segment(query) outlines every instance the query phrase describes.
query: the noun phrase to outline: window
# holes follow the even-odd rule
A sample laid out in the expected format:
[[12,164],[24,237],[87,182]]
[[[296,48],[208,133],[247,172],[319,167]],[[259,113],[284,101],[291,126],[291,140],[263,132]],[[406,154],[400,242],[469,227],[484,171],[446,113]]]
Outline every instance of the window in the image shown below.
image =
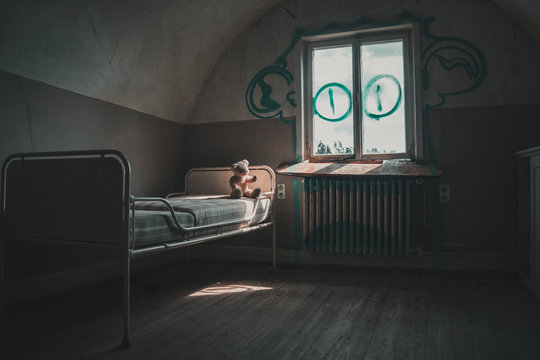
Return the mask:
[[310,160],[335,160],[339,159],[368,160],[398,158],[418,159],[416,130],[418,122],[416,118],[415,84],[412,42],[412,26],[364,31],[305,39],[306,77],[306,106],[304,113],[306,120],[306,152]]

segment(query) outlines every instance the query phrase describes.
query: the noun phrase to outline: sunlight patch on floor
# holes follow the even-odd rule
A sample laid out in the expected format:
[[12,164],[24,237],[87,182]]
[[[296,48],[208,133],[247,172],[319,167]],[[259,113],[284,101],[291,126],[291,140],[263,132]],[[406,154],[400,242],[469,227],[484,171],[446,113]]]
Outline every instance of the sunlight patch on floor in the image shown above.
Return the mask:
[[226,294],[248,292],[255,291],[270,290],[274,288],[268,287],[258,286],[237,284],[223,285],[218,285],[205,288],[193,293],[189,295],[189,297],[200,296],[211,296],[222,295]]

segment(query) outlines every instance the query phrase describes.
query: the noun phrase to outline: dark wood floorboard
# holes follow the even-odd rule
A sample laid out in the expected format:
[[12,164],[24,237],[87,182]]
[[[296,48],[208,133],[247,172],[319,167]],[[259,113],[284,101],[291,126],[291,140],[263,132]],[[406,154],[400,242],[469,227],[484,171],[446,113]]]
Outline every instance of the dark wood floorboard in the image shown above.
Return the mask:
[[[476,359],[540,359],[540,305],[513,275],[466,273],[410,272],[403,271],[294,269],[280,269],[276,271],[260,267],[202,264],[171,264],[134,276],[132,309],[133,345],[131,349],[117,350],[121,337],[121,284],[117,282],[90,287],[8,308],[0,325],[0,359],[78,359],[101,360],[134,359]],[[203,295],[194,296],[202,290]]]
[[[446,277],[442,277],[434,281],[428,277],[426,280],[425,301],[425,331],[426,335],[425,346],[425,354],[426,359],[460,359],[455,352],[456,344],[453,330],[455,325],[462,319],[458,318],[461,315],[456,312],[455,300],[453,296],[454,286],[455,283],[450,279]],[[468,333],[466,323],[462,323],[458,330]],[[465,343],[459,346],[469,346]],[[465,335],[464,341],[469,338]]]

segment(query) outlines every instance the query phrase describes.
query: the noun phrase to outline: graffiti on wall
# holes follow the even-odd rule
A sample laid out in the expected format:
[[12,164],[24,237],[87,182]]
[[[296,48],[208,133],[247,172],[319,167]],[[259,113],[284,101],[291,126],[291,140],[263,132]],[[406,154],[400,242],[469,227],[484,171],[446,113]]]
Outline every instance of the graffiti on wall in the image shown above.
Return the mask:
[[[429,160],[434,160],[436,157],[431,127],[431,111],[442,106],[447,102],[447,97],[468,93],[479,87],[486,77],[487,65],[484,55],[478,48],[468,41],[461,38],[436,36],[430,32],[429,26],[436,18],[430,18],[422,22],[422,36],[430,41],[423,51],[421,59],[422,65],[422,85],[425,99],[424,124],[426,137],[426,149]],[[454,88],[450,86],[456,82],[444,81],[449,76],[460,76],[464,79],[460,82],[461,86]],[[432,81],[431,72],[437,72],[438,82]],[[432,165],[432,173],[436,166]]]
[[[245,99],[248,110],[254,116],[261,119],[278,118],[293,125],[293,131],[296,138],[296,117],[285,119],[284,108],[287,102],[292,108],[297,107],[294,86],[294,76],[288,68],[286,59],[296,46],[302,37],[349,31],[370,27],[382,27],[408,23],[420,23],[421,35],[427,44],[422,52],[421,60],[422,66],[422,85],[425,101],[425,110],[441,107],[446,103],[448,97],[467,93],[477,88],[484,80],[487,68],[485,59],[481,51],[467,40],[457,37],[438,36],[431,33],[430,26],[436,19],[435,17],[419,18],[404,10],[394,20],[387,22],[378,21],[365,16],[354,22],[342,24],[331,23],[325,27],[312,30],[296,29],[286,50],[276,58],[275,62],[256,73],[247,87]],[[371,109],[367,106],[363,108],[365,115],[377,120],[390,115],[401,105],[402,89],[397,80],[386,74],[379,74],[371,79],[363,91],[365,104],[366,97],[371,95],[375,98],[376,109]],[[329,105],[335,112],[329,116],[321,113],[316,103],[321,93],[326,90],[328,99],[331,103],[335,93],[341,91],[350,96],[350,90],[338,83],[328,83],[321,88],[313,98],[313,113],[328,121],[340,121],[348,115],[347,109],[338,114],[333,103]],[[385,108],[380,99],[381,81],[390,80],[397,89],[394,101]],[[274,88],[277,80],[288,87],[288,91],[284,99],[276,99]],[[432,160],[435,154],[428,144],[428,154]],[[437,83],[432,82],[432,72],[436,72]],[[297,140],[293,139],[294,151],[297,152]],[[455,82],[455,76],[464,78]],[[452,78],[454,81],[446,81]]]
[[[419,18],[404,10],[393,21],[383,22],[365,17],[351,23],[340,24],[332,23],[323,28],[313,30],[297,29],[285,51],[277,57],[274,63],[260,70],[253,78],[247,88],[245,98],[248,109],[253,116],[263,119],[278,118],[282,121],[291,124],[292,143],[297,163],[302,160],[297,144],[296,117],[285,119],[284,114],[284,107],[287,103],[295,109],[296,106],[293,75],[287,67],[287,58],[302,37],[350,31],[371,27],[381,27],[418,22],[424,48],[421,54],[421,62],[422,94],[424,98],[424,122],[427,158],[432,161],[436,158],[431,127],[431,111],[444,105],[449,97],[465,94],[479,87],[485,78],[487,70],[486,60],[481,50],[467,40],[457,37],[438,36],[431,33],[430,26],[436,19],[435,17]],[[363,107],[364,114],[376,120],[380,120],[394,113],[401,106],[403,91],[398,80],[387,74],[378,74],[370,80],[362,91],[364,104],[373,104]],[[319,115],[323,120],[336,122],[345,119],[349,114],[352,105],[351,90],[339,83],[329,83],[322,86],[313,99],[313,113]],[[301,228],[299,198],[303,185],[293,178],[293,188],[296,236],[297,244],[301,244]],[[276,78],[289,88],[284,100],[277,100],[271,78]],[[384,82],[395,88],[393,101],[385,103],[380,100]],[[333,100],[338,92],[345,93],[350,102],[338,108]],[[322,93],[325,93],[324,101],[329,103],[327,113],[323,113],[318,104]],[[371,97],[372,101],[368,102],[366,97]],[[436,167],[432,166],[433,173]]]
[[[246,103],[251,114],[259,118],[266,119],[279,117],[282,121],[288,122],[283,116],[283,104],[272,98],[273,87],[267,82],[269,78],[276,77],[285,82],[288,86],[292,85],[294,78],[290,71],[285,67],[273,65],[264,68],[257,73],[251,81],[246,92]],[[286,96],[286,100],[291,106],[296,107],[296,102],[294,98],[295,90],[290,90]]]

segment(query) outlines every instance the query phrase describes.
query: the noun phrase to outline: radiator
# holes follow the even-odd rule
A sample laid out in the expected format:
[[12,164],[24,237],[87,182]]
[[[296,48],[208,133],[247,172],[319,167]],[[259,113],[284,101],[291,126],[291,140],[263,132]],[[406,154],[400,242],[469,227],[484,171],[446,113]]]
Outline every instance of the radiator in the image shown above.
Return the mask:
[[304,224],[303,233],[305,250],[312,251],[375,255],[406,255],[409,247],[410,219],[410,196],[409,181],[404,179],[394,180],[348,180],[321,178],[305,178],[304,183],[304,200],[303,204],[304,218]]

